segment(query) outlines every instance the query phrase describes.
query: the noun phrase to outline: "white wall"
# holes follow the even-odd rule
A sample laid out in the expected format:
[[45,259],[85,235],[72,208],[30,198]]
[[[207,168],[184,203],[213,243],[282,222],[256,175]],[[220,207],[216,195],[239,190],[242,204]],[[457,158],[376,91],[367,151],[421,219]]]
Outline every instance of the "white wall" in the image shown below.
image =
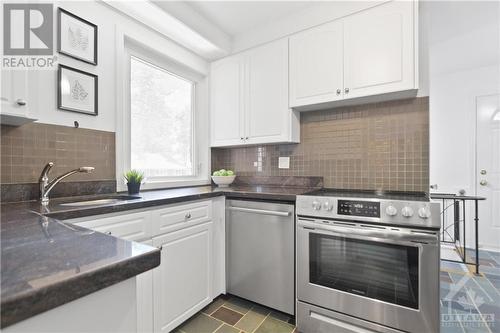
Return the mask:
[[[422,5],[429,16],[426,27],[428,36],[430,115],[430,184],[438,184],[437,192],[445,192],[456,193],[463,189],[469,195],[474,195],[476,186],[476,140],[476,97],[500,92],[500,3],[481,1],[462,2],[458,1],[440,2],[426,2]],[[480,246],[498,249],[498,239],[494,239],[489,225],[491,221],[480,220],[479,237]],[[473,206],[469,205],[467,211],[467,247],[473,247],[474,236],[472,219]],[[480,203],[480,215],[486,204],[499,204],[491,202]],[[448,222],[452,222],[452,210],[447,214]]]
[[204,76],[208,71],[208,64],[205,60],[136,21],[112,9],[103,3],[95,1],[65,1],[54,3],[54,40],[56,40],[57,28],[57,7],[59,6],[77,15],[94,23],[98,26],[98,65],[94,66],[57,53],[59,63],[98,75],[99,97],[99,113],[97,117],[57,109],[57,98],[56,83],[57,71],[38,70],[29,72],[29,96],[30,106],[35,112],[39,122],[69,126],[73,126],[73,122],[77,120],[82,128],[89,128],[108,131],[115,131],[116,125],[116,113],[122,110],[117,110],[116,95],[116,68],[115,64],[116,54],[115,28],[122,28],[134,32],[145,42],[153,42],[161,45],[162,49],[167,50],[167,55],[178,61],[182,62]]
[[429,21],[427,26],[429,39],[429,64],[430,126],[430,184],[438,184],[438,191],[455,193],[462,188],[469,194],[473,194],[475,179],[475,97],[495,93],[499,88],[499,40],[500,36],[499,25],[499,3],[478,1],[470,2],[451,1],[447,2],[424,2],[425,9],[429,14]]

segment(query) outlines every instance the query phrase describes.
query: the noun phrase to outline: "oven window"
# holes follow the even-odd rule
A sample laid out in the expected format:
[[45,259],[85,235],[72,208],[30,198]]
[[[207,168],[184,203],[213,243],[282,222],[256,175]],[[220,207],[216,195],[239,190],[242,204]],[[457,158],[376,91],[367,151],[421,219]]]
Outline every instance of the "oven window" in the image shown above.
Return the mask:
[[408,307],[418,309],[418,247],[405,246],[333,236],[310,233],[310,282],[314,284]]

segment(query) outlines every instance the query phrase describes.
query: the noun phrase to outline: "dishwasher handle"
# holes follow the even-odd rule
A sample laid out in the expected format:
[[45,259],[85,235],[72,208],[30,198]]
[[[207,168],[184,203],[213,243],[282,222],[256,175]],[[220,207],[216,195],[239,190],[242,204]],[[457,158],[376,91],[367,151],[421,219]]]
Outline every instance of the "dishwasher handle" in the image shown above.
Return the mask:
[[283,217],[287,217],[291,215],[291,212],[287,212],[270,210],[256,209],[252,208],[236,207],[231,206],[226,208],[230,210],[234,211],[250,213],[266,215],[278,216]]

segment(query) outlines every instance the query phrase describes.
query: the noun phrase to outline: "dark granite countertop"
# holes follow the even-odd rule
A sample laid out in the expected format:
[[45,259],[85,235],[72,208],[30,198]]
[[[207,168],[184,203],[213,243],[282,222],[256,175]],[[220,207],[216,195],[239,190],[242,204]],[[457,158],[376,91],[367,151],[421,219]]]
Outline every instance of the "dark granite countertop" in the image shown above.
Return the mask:
[[[239,186],[224,188],[208,186],[187,187],[183,188],[145,191],[140,193],[140,198],[125,200],[111,204],[81,207],[73,207],[61,205],[64,203],[90,199],[90,197],[75,197],[50,200],[49,206],[43,206],[37,201],[1,204],[1,328],[5,327],[119,282],[156,267],[160,262],[160,253],[158,249],[134,242],[124,240],[63,222],[60,220],[150,207],[186,201],[222,196],[233,199],[251,199],[295,202],[296,195],[307,193],[315,188],[309,187],[258,186],[245,184]],[[104,196],[91,196],[92,200]]]

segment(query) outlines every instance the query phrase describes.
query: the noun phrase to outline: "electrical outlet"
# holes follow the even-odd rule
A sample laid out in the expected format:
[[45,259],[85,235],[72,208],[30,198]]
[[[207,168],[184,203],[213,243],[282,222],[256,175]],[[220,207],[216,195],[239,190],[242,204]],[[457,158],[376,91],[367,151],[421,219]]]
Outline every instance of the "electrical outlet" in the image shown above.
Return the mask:
[[279,169],[289,169],[290,167],[290,157],[279,157],[278,165]]

